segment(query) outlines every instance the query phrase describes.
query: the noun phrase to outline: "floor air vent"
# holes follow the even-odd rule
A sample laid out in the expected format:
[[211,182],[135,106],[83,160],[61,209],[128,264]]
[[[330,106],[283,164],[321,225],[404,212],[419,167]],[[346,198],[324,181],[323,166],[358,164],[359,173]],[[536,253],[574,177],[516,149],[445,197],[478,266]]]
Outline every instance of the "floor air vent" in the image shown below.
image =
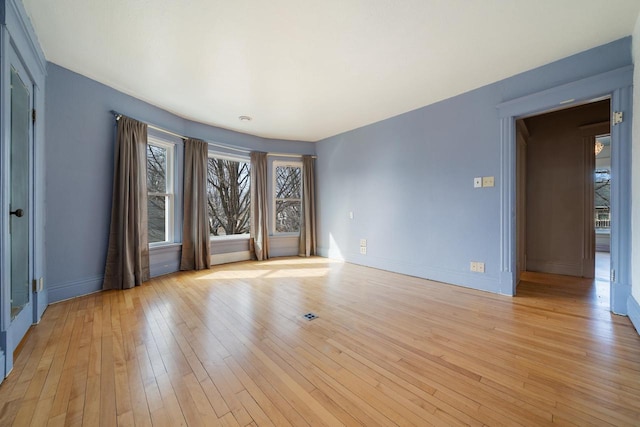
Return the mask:
[[319,317],[315,314],[311,312],[308,313],[304,314],[303,317],[310,321],[311,320],[313,320]]

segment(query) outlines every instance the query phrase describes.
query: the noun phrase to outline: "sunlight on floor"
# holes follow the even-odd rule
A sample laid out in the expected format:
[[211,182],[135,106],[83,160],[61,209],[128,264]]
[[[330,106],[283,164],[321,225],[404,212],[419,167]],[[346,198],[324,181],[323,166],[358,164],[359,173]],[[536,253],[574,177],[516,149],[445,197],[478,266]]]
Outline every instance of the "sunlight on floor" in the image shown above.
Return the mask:
[[276,266],[281,265],[291,265],[320,264],[337,263],[341,263],[344,261],[335,260],[327,258],[318,257],[314,257],[304,258],[303,257],[293,258],[289,257],[285,258],[277,258],[264,261],[256,262],[257,265],[272,265]]
[[277,278],[303,278],[324,277],[328,275],[330,271],[330,264],[339,264],[344,262],[342,261],[318,257],[302,258],[289,257],[257,262],[257,261],[218,265],[211,267],[211,272],[203,276],[199,276],[196,280],[222,280],[266,278],[270,279]]
[[266,276],[268,278],[295,278],[318,277],[322,277],[326,276],[329,272],[329,268],[306,268],[304,269],[278,270],[274,271]]
[[267,278],[299,278],[322,277],[326,276],[329,272],[329,268],[305,268],[301,269],[279,269],[267,270],[263,269],[257,270],[252,270],[248,269],[244,270],[228,270],[216,271],[198,278],[197,280],[209,280],[222,279],[226,280],[235,279],[253,279],[262,277]]
[[[262,277],[271,272],[271,270],[262,269],[258,270],[252,269],[243,269],[241,270],[228,270],[214,271],[211,273],[204,276],[198,277],[197,280],[225,279],[249,279]],[[215,266],[212,266],[212,269],[215,269]]]

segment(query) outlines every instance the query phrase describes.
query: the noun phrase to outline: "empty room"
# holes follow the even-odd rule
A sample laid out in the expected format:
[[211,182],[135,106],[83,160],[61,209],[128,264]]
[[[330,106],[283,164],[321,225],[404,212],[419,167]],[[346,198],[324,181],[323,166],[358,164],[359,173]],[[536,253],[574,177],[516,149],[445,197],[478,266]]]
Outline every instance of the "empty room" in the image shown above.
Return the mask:
[[541,426],[640,426],[640,119],[640,67],[640,3],[636,0],[338,1],[0,0],[0,426]]

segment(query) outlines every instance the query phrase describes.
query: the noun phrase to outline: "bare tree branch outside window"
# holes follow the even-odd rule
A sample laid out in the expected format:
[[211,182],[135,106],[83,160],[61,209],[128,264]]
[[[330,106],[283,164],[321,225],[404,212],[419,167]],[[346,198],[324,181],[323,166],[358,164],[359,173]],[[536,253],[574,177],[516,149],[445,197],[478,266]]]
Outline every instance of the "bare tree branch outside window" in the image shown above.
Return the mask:
[[609,169],[596,169],[594,175],[594,188],[595,192],[594,196],[595,214],[595,225],[597,229],[610,229],[610,187],[611,173]]
[[215,158],[209,158],[208,163],[207,185],[209,221],[210,235],[219,236],[249,233],[250,221],[250,168],[249,163]]
[[595,172],[595,206],[607,207],[608,209],[610,206],[610,180],[611,178],[609,169],[596,169]]
[[275,216],[276,226],[276,232],[300,232],[301,207],[301,185],[302,181],[301,168],[294,166],[277,166],[275,169],[275,204],[276,212]]

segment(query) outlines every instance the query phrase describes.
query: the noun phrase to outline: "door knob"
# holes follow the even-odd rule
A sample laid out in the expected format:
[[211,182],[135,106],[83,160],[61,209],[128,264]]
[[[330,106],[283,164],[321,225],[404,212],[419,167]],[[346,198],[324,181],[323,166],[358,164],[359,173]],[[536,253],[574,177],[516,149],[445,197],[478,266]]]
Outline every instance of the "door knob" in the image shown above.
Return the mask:
[[21,217],[25,214],[24,213],[23,209],[18,209],[14,211],[10,211],[11,216],[12,215],[16,215],[17,217]]

